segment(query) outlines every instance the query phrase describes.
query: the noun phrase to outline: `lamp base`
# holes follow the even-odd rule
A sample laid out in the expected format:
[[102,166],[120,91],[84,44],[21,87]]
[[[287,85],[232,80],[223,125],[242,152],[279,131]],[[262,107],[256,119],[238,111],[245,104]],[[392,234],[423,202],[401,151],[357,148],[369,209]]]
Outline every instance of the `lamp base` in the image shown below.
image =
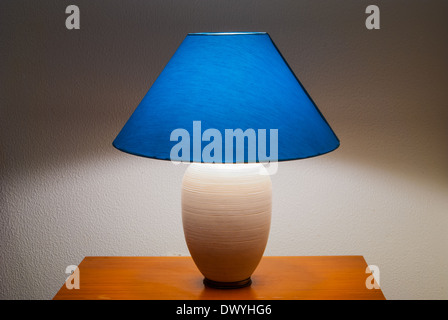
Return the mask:
[[271,218],[272,198],[272,186],[270,178],[266,173],[262,164],[213,164],[193,163],[188,168],[184,176],[182,186],[182,219],[186,242],[191,255],[197,267],[205,278],[204,284],[210,287],[223,289],[228,288],[239,288],[251,285],[250,278],[262,257],[268,238]]
[[221,282],[215,281],[205,278],[204,278],[203,282],[205,286],[212,288],[219,289],[236,289],[246,287],[251,285],[252,281],[250,277],[244,280],[232,282]]

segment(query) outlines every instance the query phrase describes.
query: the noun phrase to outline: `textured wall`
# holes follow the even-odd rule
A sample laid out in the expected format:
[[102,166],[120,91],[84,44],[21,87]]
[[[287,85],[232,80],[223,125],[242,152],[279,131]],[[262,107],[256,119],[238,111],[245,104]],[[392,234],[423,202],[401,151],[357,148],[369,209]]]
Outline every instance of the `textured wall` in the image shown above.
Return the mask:
[[[448,233],[448,90],[447,1],[165,1],[16,1],[0,2],[0,174],[0,299],[51,299],[64,281],[66,265],[79,264],[85,255],[188,255],[181,224],[180,205],[180,185],[185,166],[131,156],[115,150],[111,142],[187,33],[206,31],[268,31],[341,140],[341,146],[337,151],[321,157],[281,164],[278,172],[273,178],[273,219],[266,255],[364,255],[368,263],[379,265],[382,287],[387,299],[448,299],[447,255]],[[381,30],[368,31],[364,26],[366,6],[373,3],[381,8]],[[69,31],[65,28],[65,7],[76,3],[81,9],[81,29]]]

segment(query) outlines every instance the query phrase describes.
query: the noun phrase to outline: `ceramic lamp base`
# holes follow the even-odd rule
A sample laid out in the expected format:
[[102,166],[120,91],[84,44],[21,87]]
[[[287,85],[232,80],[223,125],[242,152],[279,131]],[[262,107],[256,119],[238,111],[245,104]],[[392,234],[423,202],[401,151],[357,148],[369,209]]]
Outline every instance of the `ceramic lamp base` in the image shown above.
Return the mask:
[[186,242],[191,255],[196,265],[205,278],[204,284],[211,287],[220,288],[233,288],[251,285],[250,277],[258,265],[266,246],[270,228],[272,200],[272,187],[270,178],[261,164],[191,164],[186,171],[182,184],[182,219]]

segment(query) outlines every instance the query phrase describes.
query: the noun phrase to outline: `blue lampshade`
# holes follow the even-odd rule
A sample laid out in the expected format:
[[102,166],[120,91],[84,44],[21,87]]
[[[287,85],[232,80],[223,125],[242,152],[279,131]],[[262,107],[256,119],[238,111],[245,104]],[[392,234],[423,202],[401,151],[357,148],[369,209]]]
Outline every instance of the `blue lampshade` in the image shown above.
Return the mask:
[[[278,143],[277,148],[277,159],[270,159],[280,161],[307,158],[327,153],[339,147],[338,139],[267,33],[254,32],[242,33],[200,33],[188,34],[114,141],[113,145],[118,149],[131,154],[152,158],[168,160],[181,160],[195,162],[211,162],[192,150],[204,149],[211,141],[215,141],[215,147],[221,146],[222,156],[217,162],[242,162],[236,156],[226,157],[226,129],[252,130],[258,134],[264,129],[267,143],[264,153],[268,155],[274,151],[269,143],[275,132]],[[190,135],[189,148],[173,155],[172,149],[180,140],[169,139],[175,129],[182,129]],[[251,153],[246,143],[244,147],[244,162],[256,162],[267,161],[267,157],[259,156],[259,142],[256,153]],[[204,139],[201,135],[206,129],[212,129],[223,136],[221,140],[214,138]],[[235,142],[232,150],[227,147],[227,156],[230,152],[237,153]]]

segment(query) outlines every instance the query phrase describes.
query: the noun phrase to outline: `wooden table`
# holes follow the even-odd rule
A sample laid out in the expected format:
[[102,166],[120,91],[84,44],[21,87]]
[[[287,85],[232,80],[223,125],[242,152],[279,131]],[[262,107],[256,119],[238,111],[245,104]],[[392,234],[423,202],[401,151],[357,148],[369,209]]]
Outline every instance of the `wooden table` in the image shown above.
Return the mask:
[[252,277],[253,284],[247,288],[222,290],[203,287],[203,278],[190,257],[85,257],[79,266],[80,288],[68,290],[64,284],[55,296],[56,300],[63,299],[116,299],[125,300],[129,299],[168,300],[189,300],[202,299],[209,300],[218,299],[222,300],[283,299],[289,300],[304,299],[360,299],[364,300],[377,299],[385,299],[381,289],[367,289],[365,283],[369,274],[365,272],[367,265],[362,256],[306,256],[302,257],[263,257]]

